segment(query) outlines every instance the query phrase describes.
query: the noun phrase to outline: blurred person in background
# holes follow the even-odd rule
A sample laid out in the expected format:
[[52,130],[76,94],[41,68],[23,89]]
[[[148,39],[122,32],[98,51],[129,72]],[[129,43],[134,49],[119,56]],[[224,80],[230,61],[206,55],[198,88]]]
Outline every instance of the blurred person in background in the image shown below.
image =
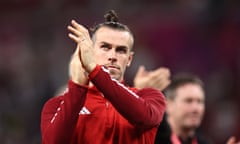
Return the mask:
[[157,134],[155,143],[157,144],[161,143],[170,144],[207,144],[211,143],[198,131],[198,128],[201,124],[204,115],[205,107],[205,95],[203,83],[198,77],[190,74],[174,75],[171,83],[164,91],[166,95],[167,104],[165,121],[160,126]]
[[[167,101],[167,105],[166,114],[158,129],[157,136],[156,134],[155,144],[161,144],[159,143],[170,144],[209,144],[213,142],[206,138],[198,129],[201,124],[202,119],[204,115],[205,107],[205,98],[204,85],[201,79],[195,75],[189,74],[181,74],[175,75],[169,85],[170,79],[169,81],[170,74],[168,68],[159,68],[158,70],[154,70],[150,72],[146,71],[144,67],[140,67],[134,79],[134,83],[135,87],[152,87],[157,88],[162,91],[164,90]],[[228,140],[226,144],[240,144],[240,141],[237,142],[236,138],[232,136]],[[157,71],[161,71],[161,75],[159,72],[156,76]],[[155,82],[156,79],[160,82]]]
[[67,91],[63,95],[52,98],[46,102],[43,108],[41,118],[41,125],[42,143],[46,144],[87,143],[104,144],[102,143],[137,144],[153,144],[157,128],[163,117],[165,109],[165,98],[159,90],[151,88],[145,88],[141,89],[133,88],[124,85],[124,74],[125,70],[131,63],[133,57],[133,53],[132,49],[134,40],[133,35],[126,25],[120,24],[114,11],[109,11],[105,17],[107,21],[96,26],[91,37],[87,29],[75,21],[71,21],[71,26],[68,26],[69,34],[70,39],[77,43],[77,47],[70,63],[73,69],[70,72],[70,78]]

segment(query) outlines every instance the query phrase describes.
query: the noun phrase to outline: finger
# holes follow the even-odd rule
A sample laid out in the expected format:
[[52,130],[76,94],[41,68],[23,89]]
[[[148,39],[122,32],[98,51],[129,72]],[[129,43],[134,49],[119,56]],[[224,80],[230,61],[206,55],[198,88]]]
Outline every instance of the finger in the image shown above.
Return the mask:
[[144,74],[145,68],[142,64],[141,66],[139,66],[136,76],[140,76]]
[[162,82],[160,87],[159,85],[159,89],[162,91],[168,87],[171,82],[170,80],[167,80],[163,82]]
[[88,29],[83,26],[79,24],[74,20],[71,21],[72,26],[75,31],[75,32],[72,33],[76,33],[74,34],[78,35],[78,37],[83,38],[79,40],[85,39],[83,40],[91,41],[91,37],[89,33]]
[[169,78],[171,76],[171,72],[170,69],[166,68],[166,73],[168,76]]
[[144,87],[158,88],[158,86],[157,86],[155,81],[150,81],[148,80]]
[[170,76],[171,73],[169,68],[167,68],[163,67],[159,69],[159,71],[163,71],[168,75]]
[[165,87],[170,84],[170,77],[169,72],[170,71],[166,70],[161,69],[163,70],[156,71],[150,74],[152,76],[150,76],[152,81],[156,81],[155,83],[158,85],[164,85],[164,87]]
[[79,24],[74,20],[72,20],[71,23],[73,27],[77,29],[77,30],[82,32],[84,35],[84,36],[88,36],[89,38],[89,33],[87,28],[86,28],[80,24]]
[[156,79],[156,83],[155,81],[156,85],[169,85],[171,81],[168,79]]
[[71,23],[76,29],[81,30],[85,30],[86,28],[81,25],[74,20],[72,20]]
[[83,36],[82,32],[81,32],[73,27],[72,26],[68,26],[67,28],[70,32],[78,37],[82,37]]
[[159,69],[157,69],[153,71],[151,71],[151,75],[156,76],[162,75],[162,74],[166,73],[166,70],[161,68]]
[[154,81],[154,79],[159,80],[164,79],[168,79],[169,77],[166,72],[167,71],[160,70],[158,71],[154,71],[149,74],[149,78],[150,76],[152,80],[153,79]]
[[157,69],[154,73],[157,75],[158,74],[163,75],[167,77],[170,77],[170,70],[167,68],[161,68]]
[[167,79],[160,81],[158,81],[155,83],[156,87],[157,88],[162,91],[163,90],[169,85],[171,81]]
[[79,38],[74,35],[70,33],[69,32],[68,37],[77,43],[79,42]]

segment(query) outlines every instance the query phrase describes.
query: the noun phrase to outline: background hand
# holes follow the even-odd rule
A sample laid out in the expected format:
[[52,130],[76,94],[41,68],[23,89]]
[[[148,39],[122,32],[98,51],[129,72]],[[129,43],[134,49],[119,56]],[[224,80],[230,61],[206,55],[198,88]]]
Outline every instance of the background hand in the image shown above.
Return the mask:
[[140,88],[149,87],[158,89],[162,91],[163,90],[170,84],[170,70],[168,68],[162,67],[159,68],[153,71],[146,71],[144,66],[140,66],[134,79],[134,86],[138,88]]
[[226,144],[240,144],[240,141],[237,142],[236,138],[233,136],[231,136],[228,140]]

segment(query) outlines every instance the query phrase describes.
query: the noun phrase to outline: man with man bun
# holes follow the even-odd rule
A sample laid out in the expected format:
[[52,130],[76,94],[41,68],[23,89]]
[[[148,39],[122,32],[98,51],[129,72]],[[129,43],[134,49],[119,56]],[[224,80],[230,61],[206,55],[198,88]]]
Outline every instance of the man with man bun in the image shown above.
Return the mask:
[[144,88],[140,89],[124,85],[124,75],[126,68],[130,65],[133,58],[133,46],[134,40],[133,35],[127,26],[118,22],[118,18],[113,10],[104,15],[107,21],[97,25],[93,30],[91,38],[87,29],[73,20],[67,28],[70,32],[68,36],[77,44],[76,50],[72,57],[70,65],[74,65],[70,73],[70,79],[68,83],[68,87],[66,92],[60,96],[49,99],[45,104],[42,111],[41,120],[42,144],[153,144],[158,126],[162,120],[165,109],[165,100],[163,95],[159,90],[151,88]]

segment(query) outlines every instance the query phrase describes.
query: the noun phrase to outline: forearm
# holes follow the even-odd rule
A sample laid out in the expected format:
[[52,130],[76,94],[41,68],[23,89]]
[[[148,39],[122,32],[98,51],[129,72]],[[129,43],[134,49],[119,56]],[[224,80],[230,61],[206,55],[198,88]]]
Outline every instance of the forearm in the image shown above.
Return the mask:
[[76,124],[78,119],[79,113],[84,104],[86,98],[87,88],[82,87],[77,85],[70,81],[68,87],[68,92],[64,94],[64,96],[60,99],[56,101],[55,99],[53,102],[50,101],[46,103],[42,112],[41,128],[42,132],[42,137],[43,143],[52,144],[59,144],[70,143],[71,139],[72,139]]
[[136,93],[135,93],[116,81],[111,79],[108,73],[104,72],[103,70],[99,70],[99,72],[93,76],[90,75],[90,79],[94,84],[104,95],[113,105],[125,118],[134,124],[146,126],[144,127],[150,127],[158,125],[162,119],[165,108],[165,101],[163,96],[160,92],[156,90],[150,89],[143,90]]

